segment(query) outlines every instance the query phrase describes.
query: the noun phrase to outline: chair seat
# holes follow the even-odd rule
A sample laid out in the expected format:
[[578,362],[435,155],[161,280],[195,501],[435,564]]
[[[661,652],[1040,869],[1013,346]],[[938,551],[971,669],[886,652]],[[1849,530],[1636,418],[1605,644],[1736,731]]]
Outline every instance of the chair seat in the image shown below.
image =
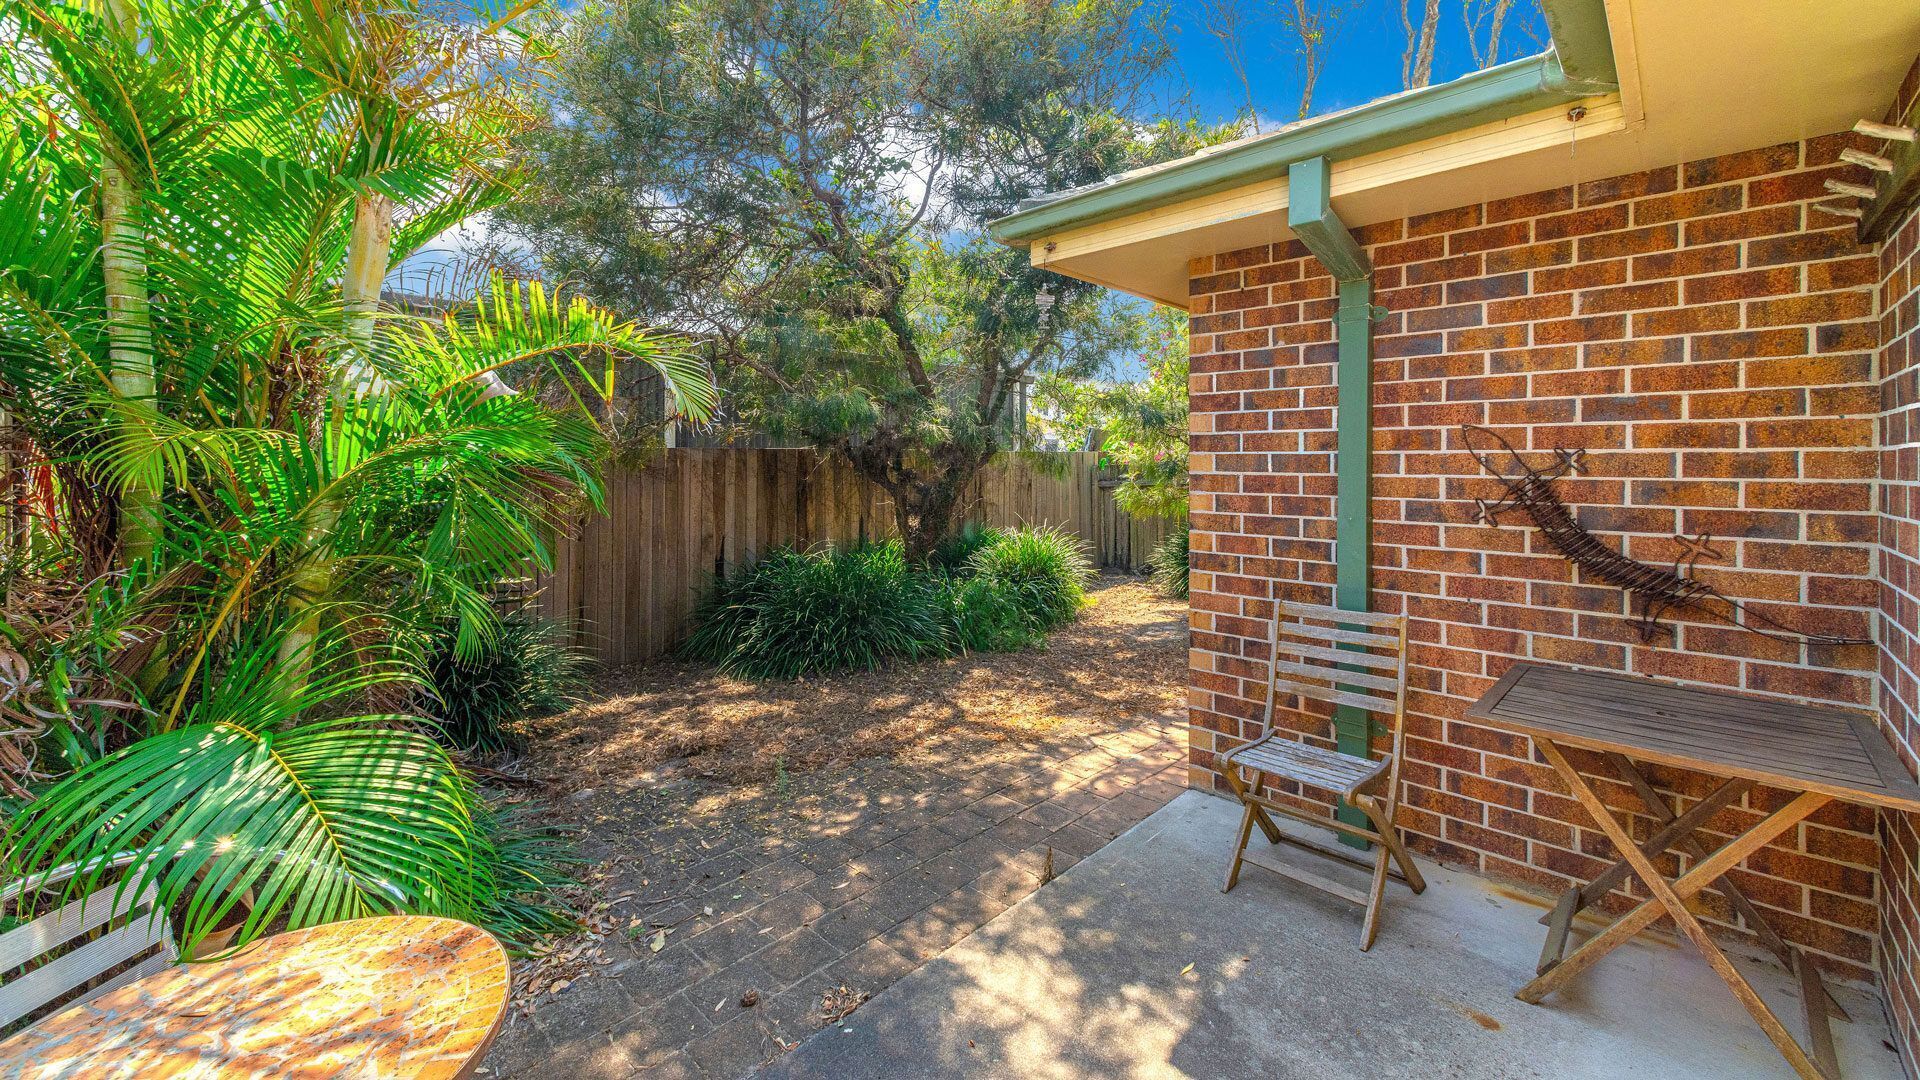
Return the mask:
[[1391,761],[1390,755],[1376,760],[1353,756],[1285,738],[1270,735],[1225,754],[1225,762],[1271,774],[1302,784],[1339,793],[1343,797],[1351,797],[1383,777]]

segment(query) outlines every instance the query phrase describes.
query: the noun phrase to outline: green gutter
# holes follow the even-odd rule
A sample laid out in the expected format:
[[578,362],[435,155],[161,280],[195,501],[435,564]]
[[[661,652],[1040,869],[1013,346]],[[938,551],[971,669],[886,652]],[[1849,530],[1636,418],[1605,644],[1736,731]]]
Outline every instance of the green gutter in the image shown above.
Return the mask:
[[[1330,206],[1331,161],[1321,156],[1290,165],[1288,223],[1293,233],[1336,279],[1338,299],[1335,320],[1337,350],[1336,461],[1335,606],[1346,611],[1370,611],[1370,492],[1372,356],[1372,268],[1369,258]],[[1343,704],[1335,708],[1334,723],[1337,749],[1349,755],[1368,757],[1373,725],[1367,711]],[[1368,820],[1357,808],[1343,804],[1335,811],[1340,819],[1364,827]],[[1367,844],[1342,833],[1341,841],[1362,848]]]
[[1555,49],[1536,56],[1495,66],[1450,82],[1418,89],[1295,125],[1274,134],[1094,188],[1069,194],[995,221],[988,228],[995,239],[1017,247],[1070,228],[1089,225],[1278,176],[1295,162],[1317,157],[1342,160],[1464,130],[1614,90],[1616,78],[1602,0],[1542,0]]

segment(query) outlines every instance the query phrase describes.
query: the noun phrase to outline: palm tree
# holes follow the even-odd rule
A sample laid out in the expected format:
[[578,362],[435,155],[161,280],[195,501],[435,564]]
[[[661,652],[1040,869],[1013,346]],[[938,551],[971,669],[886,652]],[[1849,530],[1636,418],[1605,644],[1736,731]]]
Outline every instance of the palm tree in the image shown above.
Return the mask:
[[[0,22],[9,40],[0,78],[0,404],[55,474],[60,511],[39,532],[72,588],[85,590],[88,625],[26,657],[38,672],[92,672],[98,694],[78,694],[66,675],[31,682],[48,725],[39,755],[69,770],[14,811],[4,856],[10,874],[136,850],[135,876],[186,917],[180,933],[189,948],[252,894],[242,940],[283,917],[298,925],[399,908],[485,919],[510,891],[498,843],[471,781],[399,703],[421,675],[415,648],[425,628],[456,620],[458,648],[476,652],[496,630],[492,587],[548,559],[544,538],[568,503],[598,503],[603,439],[586,401],[629,365],[659,373],[680,411],[703,417],[714,403],[707,373],[680,345],[571,297],[498,277],[476,302],[436,320],[374,310],[367,284],[443,230],[510,193],[495,153],[514,123],[511,89],[535,58],[504,23],[436,23],[409,1],[277,6],[258,0],[152,0],[109,11],[20,0]],[[127,294],[143,297],[145,385],[126,380]],[[501,389],[532,375],[575,391],[567,409]],[[117,167],[133,198],[103,200]]]

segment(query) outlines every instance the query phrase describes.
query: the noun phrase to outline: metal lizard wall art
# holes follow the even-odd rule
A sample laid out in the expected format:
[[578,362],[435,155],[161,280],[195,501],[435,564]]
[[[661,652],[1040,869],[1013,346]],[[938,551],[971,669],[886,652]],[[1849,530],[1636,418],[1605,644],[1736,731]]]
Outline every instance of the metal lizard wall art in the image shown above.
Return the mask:
[[1495,501],[1475,499],[1479,521],[1497,527],[1499,513],[1518,508],[1529,517],[1550,545],[1588,577],[1623,589],[1640,604],[1638,626],[1643,642],[1649,642],[1659,633],[1674,634],[1658,620],[1672,608],[1697,606],[1710,599],[1725,605],[1725,611],[1713,614],[1732,625],[1772,639],[1793,643],[1832,645],[1869,644],[1871,640],[1801,632],[1745,605],[1693,576],[1699,560],[1723,558],[1707,534],[1673,537],[1682,549],[1670,569],[1641,563],[1608,546],[1579,524],[1554,489],[1554,481],[1583,472],[1584,450],[1554,449],[1554,463],[1544,468],[1533,468],[1501,434],[1484,426],[1468,424],[1460,428],[1466,449],[1487,473],[1502,483],[1507,493]]

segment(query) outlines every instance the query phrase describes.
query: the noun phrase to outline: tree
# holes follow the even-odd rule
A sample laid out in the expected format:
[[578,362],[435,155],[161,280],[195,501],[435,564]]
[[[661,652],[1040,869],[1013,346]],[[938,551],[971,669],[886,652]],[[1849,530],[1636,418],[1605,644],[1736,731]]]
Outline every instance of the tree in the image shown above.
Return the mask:
[[1311,114],[1313,98],[1328,46],[1348,10],[1350,0],[1270,0],[1253,14],[1238,0],[1203,0],[1200,7],[1202,27],[1219,42],[1229,67],[1240,84],[1245,101],[1243,120],[1253,134],[1260,134],[1259,111],[1252,92],[1247,57],[1248,25],[1258,28],[1269,18],[1277,20],[1285,32],[1285,39],[1274,37],[1275,49],[1283,54],[1290,49],[1300,75],[1300,94],[1295,117],[1303,120]]
[[1424,0],[1424,9],[1417,25],[1412,18],[1409,10],[1413,0],[1400,0],[1399,14],[1406,40],[1406,46],[1403,52],[1403,86],[1408,90],[1430,85],[1440,16],[1440,0]]
[[[102,278],[106,297],[111,380],[115,393],[126,400],[147,401],[155,390],[148,294],[145,286],[146,250],[135,180],[139,150],[136,139],[123,139],[124,127],[105,121],[104,110],[94,125],[100,134],[98,186]],[[146,557],[156,537],[158,492],[134,485],[122,493],[117,531],[126,562]],[[107,0],[104,31],[108,47],[120,53],[138,50],[139,24],[129,0]],[[97,103],[110,110],[112,105],[84,97],[75,103],[83,107]]]
[[[476,67],[470,36],[500,29],[469,16],[446,23],[404,0],[273,7],[250,0],[146,0],[102,15],[88,4],[10,5],[0,93],[0,403],[55,491],[36,511],[33,566],[8,565],[0,764],[8,765],[3,874],[12,881],[66,861],[88,865],[69,891],[98,888],[103,854],[137,851],[129,888],[156,887],[188,950],[251,892],[243,939],[272,928],[403,909],[510,923],[500,844],[472,780],[398,702],[423,681],[415,643],[448,620],[469,652],[495,632],[492,586],[546,559],[544,535],[567,505],[598,500],[601,439],[588,412],[496,390],[495,373],[551,372],[584,394],[603,390],[615,360],[650,366],[695,414],[712,405],[704,370],[671,341],[557,292],[500,280],[471,306],[434,320],[368,309],[348,263],[375,257],[355,239],[370,192],[391,203],[379,246],[397,258],[508,191],[478,132],[512,117],[462,111],[484,88],[414,100],[378,73]],[[144,386],[121,381],[125,295],[145,296]],[[146,553],[115,569],[110,554],[132,505],[157,524]],[[139,237],[138,254],[106,272],[115,234]],[[117,168],[138,198],[98,198]]]
[[598,300],[704,336],[736,414],[841,455],[888,497],[910,553],[919,558],[957,525],[967,485],[997,450],[1017,440],[1010,408],[1024,382],[1046,372],[1089,371],[1105,359],[1113,334],[1103,290],[1029,266],[1027,255],[985,241],[982,227],[1028,199],[1192,150],[1213,132],[1131,118],[1145,86],[1167,59],[1134,0],[1034,2],[955,0],[929,5],[813,0],[613,0],[568,20],[560,42],[553,127],[528,141],[523,162],[537,181],[527,197],[502,210],[499,220],[536,250],[548,271],[582,283]]
[[1346,12],[1346,6],[1339,0],[1290,0],[1290,10],[1281,11],[1281,20],[1295,41],[1295,52],[1301,79],[1301,92],[1296,118],[1305,119],[1310,115],[1314,93],[1328,46]]
[[1218,41],[1229,69],[1241,86],[1245,112],[1243,118],[1251,133],[1257,135],[1260,131],[1258,108],[1253,95],[1247,64],[1245,32],[1246,13],[1241,0],[1201,0],[1198,6],[1203,29]]
[[1514,0],[1462,0],[1462,14],[1469,50],[1477,67],[1493,66],[1501,61],[1503,42],[1511,39],[1502,36],[1513,30],[1537,48],[1542,42],[1542,13],[1536,0],[1516,5]]
[[1463,0],[1461,9],[1469,50],[1477,67],[1490,66],[1498,61],[1502,34],[1513,0]]
[[1188,510],[1188,414],[1189,334],[1186,313],[1158,306],[1132,314],[1134,335],[1130,343],[1147,370],[1139,381],[1097,383],[1050,377],[1039,383],[1037,398],[1051,431],[1070,446],[1097,443],[1103,467],[1119,468],[1123,476],[1115,500],[1127,513],[1184,523]]

